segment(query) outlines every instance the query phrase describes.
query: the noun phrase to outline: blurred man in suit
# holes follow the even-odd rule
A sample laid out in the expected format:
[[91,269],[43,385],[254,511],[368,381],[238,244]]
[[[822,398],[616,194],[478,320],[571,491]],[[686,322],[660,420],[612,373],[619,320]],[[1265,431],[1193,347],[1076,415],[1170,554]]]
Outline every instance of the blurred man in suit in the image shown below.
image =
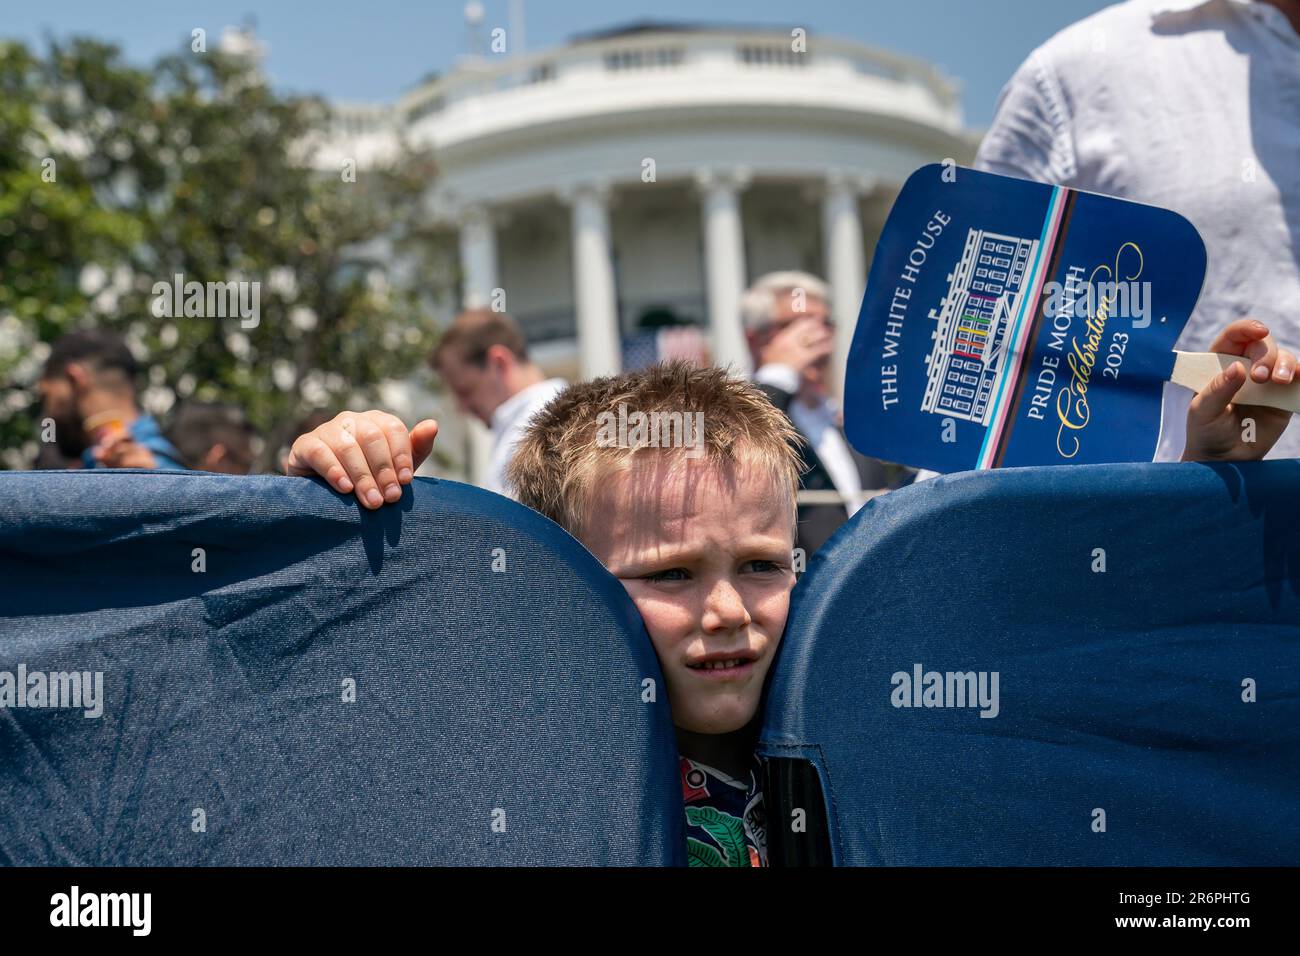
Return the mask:
[[799,498],[798,545],[809,555],[818,549],[845,520],[876,494],[911,483],[914,471],[857,454],[849,445],[844,435],[839,405],[829,396],[828,384],[834,337],[827,283],[808,273],[788,271],[767,274],[758,279],[742,298],[742,315],[756,371],[753,380],[785,414],[806,443],[802,448],[804,470]]

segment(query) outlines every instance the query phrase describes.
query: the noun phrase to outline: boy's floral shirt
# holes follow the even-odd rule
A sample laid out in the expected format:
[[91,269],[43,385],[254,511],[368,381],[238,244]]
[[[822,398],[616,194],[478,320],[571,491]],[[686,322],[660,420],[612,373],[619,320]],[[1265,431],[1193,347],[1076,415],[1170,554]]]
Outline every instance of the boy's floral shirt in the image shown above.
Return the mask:
[[747,782],[738,781],[711,767],[681,756],[679,762],[685,807],[689,866],[743,867],[767,865],[765,820],[762,791],[758,785],[760,766],[756,757]]

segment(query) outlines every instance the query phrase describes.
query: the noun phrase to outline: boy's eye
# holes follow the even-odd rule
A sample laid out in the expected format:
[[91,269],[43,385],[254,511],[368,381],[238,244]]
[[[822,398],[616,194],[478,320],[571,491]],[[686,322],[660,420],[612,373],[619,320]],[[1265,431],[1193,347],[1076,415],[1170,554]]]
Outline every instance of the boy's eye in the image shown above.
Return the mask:
[[686,569],[676,568],[666,570],[653,573],[645,576],[644,579],[653,582],[664,582],[686,580],[690,578]]
[[780,572],[785,570],[784,566],[775,561],[761,559],[748,562],[750,569],[758,573],[767,573]]

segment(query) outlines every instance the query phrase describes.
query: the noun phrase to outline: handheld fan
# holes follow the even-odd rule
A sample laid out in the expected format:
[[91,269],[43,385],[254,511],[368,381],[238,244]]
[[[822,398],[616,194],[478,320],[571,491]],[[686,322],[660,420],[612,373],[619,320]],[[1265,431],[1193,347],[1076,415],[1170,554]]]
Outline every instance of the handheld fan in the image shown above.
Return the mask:
[[[1021,465],[1150,461],[1159,438],[1163,385],[1167,380],[1198,391],[1239,356],[1176,352],[1172,347],[1190,316],[1205,278],[1206,251],[1199,233],[1186,218],[1163,208],[936,163],[913,172],[895,202],[877,248],[850,351],[845,392],[845,434],[862,454],[943,472]],[[1233,401],[1300,411],[1300,388],[1247,382]]]

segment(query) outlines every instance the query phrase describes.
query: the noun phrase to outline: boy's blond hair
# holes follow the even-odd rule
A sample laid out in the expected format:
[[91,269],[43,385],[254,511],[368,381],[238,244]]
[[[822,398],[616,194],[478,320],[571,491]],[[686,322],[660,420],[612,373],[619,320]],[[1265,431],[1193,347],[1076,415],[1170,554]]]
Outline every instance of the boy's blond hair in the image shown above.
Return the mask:
[[788,490],[793,528],[797,511],[795,503],[802,463],[796,446],[800,439],[787,418],[759,389],[717,367],[698,368],[682,361],[654,365],[637,371],[569,385],[532,418],[507,467],[506,482],[517,500],[550,518],[579,539],[593,502],[594,492],[639,454],[675,454],[684,458],[683,450],[611,445],[600,440],[600,422],[618,415],[622,404],[628,413],[704,414],[699,456],[708,462],[729,466],[744,464],[770,475],[781,489]]

